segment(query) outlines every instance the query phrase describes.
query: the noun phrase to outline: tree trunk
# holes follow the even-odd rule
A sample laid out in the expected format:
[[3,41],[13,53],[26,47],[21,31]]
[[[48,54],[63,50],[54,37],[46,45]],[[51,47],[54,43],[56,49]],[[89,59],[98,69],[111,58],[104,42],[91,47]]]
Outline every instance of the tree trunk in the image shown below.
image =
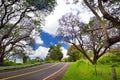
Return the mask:
[[14,63],[16,63],[16,57],[14,60]]
[[94,64],[95,76],[97,76],[97,67],[96,69],[97,65],[98,64]]
[[92,64],[94,65],[97,64],[98,56],[97,57],[96,53],[94,53],[93,62]]
[[112,80],[117,80],[117,76],[116,72],[115,67],[112,67]]
[[2,40],[0,38],[0,66],[3,66],[4,64],[4,49],[5,49],[2,45]]
[[96,55],[94,55],[93,62],[92,64],[94,65],[95,75],[96,77],[97,75],[97,67],[96,69],[97,61],[98,59]]
[[0,66],[3,66],[4,64],[4,57],[0,55]]
[[23,63],[26,63],[27,61],[27,56],[24,56],[23,59]]

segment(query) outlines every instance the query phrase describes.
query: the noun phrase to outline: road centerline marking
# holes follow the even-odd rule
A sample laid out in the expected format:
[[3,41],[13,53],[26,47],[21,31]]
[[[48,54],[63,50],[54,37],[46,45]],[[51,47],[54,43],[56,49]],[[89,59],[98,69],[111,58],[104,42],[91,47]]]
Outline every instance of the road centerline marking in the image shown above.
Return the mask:
[[40,69],[41,70],[36,70],[31,72],[27,72],[23,74],[19,74],[14,76],[12,76],[5,78],[1,78],[0,80],[6,80],[18,77],[27,75],[38,72],[49,69],[53,67],[58,65],[60,63],[57,63],[53,65],[46,68]]

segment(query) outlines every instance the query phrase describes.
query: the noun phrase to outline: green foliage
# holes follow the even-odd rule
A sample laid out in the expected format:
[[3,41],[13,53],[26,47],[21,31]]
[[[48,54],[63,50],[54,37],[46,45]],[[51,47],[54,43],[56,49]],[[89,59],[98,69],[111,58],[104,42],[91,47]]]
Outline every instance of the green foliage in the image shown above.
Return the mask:
[[30,64],[41,63],[45,61],[39,57],[35,57],[35,59],[26,60],[28,61],[24,64]]
[[48,52],[49,52],[47,56],[46,55],[46,59],[58,60],[59,61],[62,59],[63,55],[62,51],[61,50],[61,45],[59,44],[55,45],[50,46],[50,48]]
[[[94,65],[93,65],[89,63],[87,62],[89,61],[82,60],[84,61],[79,61],[71,63],[70,67],[69,68],[66,73],[62,79],[63,80],[112,80],[112,75],[111,66],[109,65],[104,65],[98,64],[96,68],[97,68],[97,76],[95,75],[94,70]],[[116,67],[117,77],[118,80],[119,80],[120,76],[119,77],[120,72],[120,68],[118,67]]]
[[39,57],[36,57],[35,60],[38,62],[43,60]]
[[119,2],[120,2],[120,0],[114,0]]
[[99,63],[106,64],[111,64],[113,66],[118,66],[120,63],[120,55],[113,54],[109,54],[111,55],[107,55],[102,57],[98,60]]
[[60,61],[64,62],[68,62],[68,58],[64,58]]
[[56,61],[49,58],[50,59],[46,58],[44,62],[47,63],[51,63],[56,62]]
[[55,7],[56,1],[57,0],[26,0],[26,1],[29,5],[33,6],[37,9],[39,10],[46,9],[50,11]]
[[69,53],[68,54],[72,60],[72,61],[76,61],[83,57],[82,53],[76,49],[74,50],[73,50]]
[[10,56],[15,60],[16,60],[16,58],[22,59],[24,64],[25,63],[28,61],[29,61],[30,58],[29,57],[27,53],[26,53],[21,49],[17,50],[19,49],[13,48],[13,52]]
[[27,55],[23,56],[23,63],[26,63],[29,58],[29,56],[25,56]]
[[4,66],[15,66],[16,64],[17,63],[7,60],[4,61]]
[[72,57],[66,57],[68,58],[64,58],[60,61],[67,62],[73,62],[73,61]]
[[35,61],[37,60],[33,59],[29,61],[24,64],[34,64],[38,62],[41,62],[39,61]]
[[116,28],[120,29],[120,26],[113,26]]
[[67,53],[69,56],[69,61],[76,61],[82,58],[83,56],[83,55],[80,51],[76,49],[76,47],[72,45],[72,46],[68,48],[68,52]]
[[[13,51],[14,46],[15,47],[24,49],[23,47],[27,48],[26,45],[29,44],[30,39],[34,37],[32,37],[30,36],[32,31],[34,30],[35,32],[35,34],[39,34],[39,32],[41,29],[41,25],[44,24],[44,20],[45,16],[49,14],[54,8],[56,4],[56,0],[3,0],[1,1],[0,2],[0,16],[1,20],[0,25],[0,45],[1,47],[4,46],[4,48],[1,48],[0,53],[0,65],[2,65],[4,57],[7,55],[10,55],[10,51],[14,52]],[[20,41],[24,41],[27,43],[22,44]],[[29,15],[29,13],[34,15],[35,18],[32,17],[34,16]],[[25,62],[25,56],[23,61]],[[17,18],[15,22],[14,19],[16,18]],[[12,24],[11,21],[14,21]],[[6,47],[10,46],[9,47],[9,48]],[[19,56],[21,55],[16,55]],[[20,42],[20,44],[18,43]],[[26,49],[25,51],[27,51]]]

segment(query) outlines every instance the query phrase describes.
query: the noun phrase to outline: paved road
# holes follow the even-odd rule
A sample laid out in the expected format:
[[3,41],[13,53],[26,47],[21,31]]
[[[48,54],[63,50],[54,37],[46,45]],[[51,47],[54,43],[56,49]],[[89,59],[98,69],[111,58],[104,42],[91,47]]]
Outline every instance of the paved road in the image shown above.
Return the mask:
[[0,80],[44,80],[48,77],[56,72],[60,71],[61,69],[65,67],[68,63],[50,63],[46,64],[43,65],[37,66],[31,68],[21,69],[23,70],[12,71],[8,72],[0,73]]

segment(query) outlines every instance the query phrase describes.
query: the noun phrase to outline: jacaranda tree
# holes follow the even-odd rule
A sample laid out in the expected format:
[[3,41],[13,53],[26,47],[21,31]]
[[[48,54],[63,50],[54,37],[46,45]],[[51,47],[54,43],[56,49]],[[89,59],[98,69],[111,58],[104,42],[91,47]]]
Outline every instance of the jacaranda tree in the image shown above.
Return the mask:
[[[30,42],[29,40],[32,39],[32,35],[31,34],[39,32],[41,28],[41,24],[44,22],[44,17],[48,14],[53,10],[56,3],[56,1],[54,0],[0,0],[0,64],[1,66],[4,62],[4,59],[6,55],[7,55],[15,48],[19,47],[18,49],[24,46]],[[23,44],[23,42],[25,43],[26,41],[26,44]]]

